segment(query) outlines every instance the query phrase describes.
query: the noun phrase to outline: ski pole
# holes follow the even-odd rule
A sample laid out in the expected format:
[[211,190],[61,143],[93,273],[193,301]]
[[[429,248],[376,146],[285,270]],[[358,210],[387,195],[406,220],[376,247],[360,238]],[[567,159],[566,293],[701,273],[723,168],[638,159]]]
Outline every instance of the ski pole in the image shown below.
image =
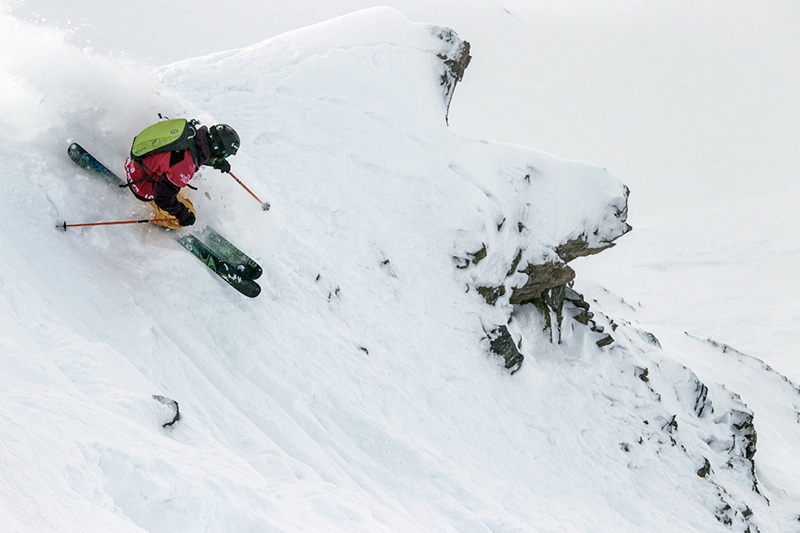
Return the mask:
[[104,226],[109,225],[134,224],[147,223],[167,222],[172,219],[143,219],[141,220],[108,221],[104,222],[84,223],[67,224],[66,220],[63,224],[59,224],[54,227],[58,228],[62,228],[65,232],[68,227]]
[[266,211],[270,209],[270,204],[266,202],[262,202],[248,187],[231,172],[229,170],[228,174],[238,183],[254,198],[261,204],[262,210]]

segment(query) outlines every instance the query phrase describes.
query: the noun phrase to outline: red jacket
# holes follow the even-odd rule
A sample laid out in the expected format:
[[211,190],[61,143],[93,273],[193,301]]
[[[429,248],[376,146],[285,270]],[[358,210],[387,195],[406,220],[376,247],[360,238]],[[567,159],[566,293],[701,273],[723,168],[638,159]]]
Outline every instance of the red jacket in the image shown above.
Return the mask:
[[[144,158],[141,163],[134,161],[130,157],[126,160],[125,165],[127,180],[133,193],[141,199],[149,201],[154,199],[154,181],[166,178],[176,187],[181,188],[187,185],[197,171],[190,150],[186,149],[182,152],[165,152],[153,154]],[[151,175],[151,179],[146,179],[142,181],[136,181]]]

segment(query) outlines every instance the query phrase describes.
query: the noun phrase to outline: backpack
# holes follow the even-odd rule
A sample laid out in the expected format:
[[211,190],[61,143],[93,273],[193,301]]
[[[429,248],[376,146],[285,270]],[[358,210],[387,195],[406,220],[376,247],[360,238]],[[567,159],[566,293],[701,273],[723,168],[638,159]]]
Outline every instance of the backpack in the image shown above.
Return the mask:
[[131,159],[141,164],[144,158],[155,153],[190,149],[195,162],[199,161],[197,147],[193,139],[196,133],[197,120],[186,121],[188,120],[181,118],[162,121],[147,127],[136,136],[133,141],[130,154]]

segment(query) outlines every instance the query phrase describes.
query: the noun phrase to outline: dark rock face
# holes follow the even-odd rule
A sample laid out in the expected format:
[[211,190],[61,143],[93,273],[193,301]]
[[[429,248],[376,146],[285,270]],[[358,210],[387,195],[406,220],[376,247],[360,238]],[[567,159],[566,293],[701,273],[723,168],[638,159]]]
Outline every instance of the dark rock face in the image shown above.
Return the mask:
[[504,296],[506,292],[505,286],[500,286],[498,287],[477,287],[476,290],[490,305],[494,305],[500,297]]
[[547,300],[546,293],[551,290],[564,287],[575,278],[575,271],[565,263],[544,263],[546,264],[534,265],[528,264],[524,269],[517,271],[528,275],[528,281],[523,287],[513,290],[510,300],[510,304],[519,305]]
[[466,41],[462,41],[454,31],[448,28],[436,28],[435,33],[437,37],[443,41],[445,48],[436,56],[443,61],[443,70],[440,75],[440,83],[444,90],[445,103],[448,110],[452,99],[456,84],[463,79],[464,73],[471,60],[470,49],[470,44]]
[[166,428],[173,425],[181,419],[178,402],[170,398],[160,395],[153,395],[152,398],[162,404],[168,407],[172,411],[171,415],[172,419],[162,424],[162,427]]
[[732,459],[731,463],[737,460],[748,469],[753,483],[753,490],[759,492],[756,479],[754,457],[756,452],[757,434],[753,421],[753,413],[743,405],[743,410],[732,410],[730,414],[730,425],[733,436],[734,444],[730,451]]
[[577,239],[572,240],[565,243],[556,248],[556,253],[566,264],[576,258],[595,254],[616,245],[612,242],[607,242],[598,247],[590,247],[588,241],[584,236],[582,236]]
[[488,336],[490,344],[490,350],[494,353],[502,357],[505,361],[505,368],[510,369],[512,375],[519,369],[524,358],[518,349],[507,327],[501,326],[490,332]]

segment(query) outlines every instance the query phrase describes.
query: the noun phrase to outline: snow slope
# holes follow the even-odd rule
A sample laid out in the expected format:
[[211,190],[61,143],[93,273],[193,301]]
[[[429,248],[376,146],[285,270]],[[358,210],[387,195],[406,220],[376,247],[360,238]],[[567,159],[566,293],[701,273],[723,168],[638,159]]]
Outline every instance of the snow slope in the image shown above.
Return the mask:
[[[633,324],[637,312],[596,286],[587,286],[593,305],[618,321],[615,347],[599,350],[586,329],[570,321],[561,345],[550,344],[534,309],[515,309],[513,326],[527,357],[522,370],[511,378],[482,341],[485,322],[508,311],[485,305],[456,270],[452,256],[472,250],[501,213],[523,205],[509,190],[509,176],[529,167],[543,168],[544,190],[554,195],[561,179],[586,180],[587,189],[570,190],[589,218],[536,203],[535,226],[560,237],[593,222],[621,184],[599,169],[524,149],[465,139],[447,130],[436,53],[442,45],[428,26],[411,24],[396,11],[376,8],[250,46],[170,65],[149,76],[134,64],[67,46],[59,34],[0,18],[7,41],[41,52],[25,63],[4,54],[1,175],[7,187],[0,247],[6,252],[0,278],[3,371],[0,517],[6,530],[289,531],[599,531],[727,531],[756,526],[765,531],[789,531],[796,526],[798,465],[791,443],[797,442],[798,388],[745,356],[656,329],[663,351]],[[206,171],[194,197],[203,221],[214,225],[262,263],[264,293],[256,300],[245,300],[216,279],[161,230],[134,226],[57,233],[54,221],[134,217],[147,211],[128,195],[74,168],[64,155],[67,139],[75,138],[107,162],[121,162],[131,137],[160,112],[234,124],[246,142],[233,162],[238,175],[274,205],[267,214],[228,177]],[[731,413],[753,410],[759,435],[756,474],[761,495],[750,489],[754,481],[731,430]],[[714,408],[697,417],[692,394],[697,378],[705,383]],[[152,394],[178,399],[184,419],[169,429],[160,427],[172,414]],[[706,459],[713,471],[704,478],[696,475]],[[723,377],[716,370],[721,364],[733,369]]]
[[[678,0],[656,4],[630,0],[463,0],[393,0],[379,4],[395,7],[412,20],[452,27],[473,44],[473,62],[451,110],[451,128],[465,136],[519,144],[606,167],[632,188],[631,209],[637,231],[626,239],[627,246],[600,256],[582,266],[582,273],[641,304],[645,319],[730,344],[764,360],[797,382],[800,378],[796,345],[800,344],[800,305],[791,285],[800,265],[795,207],[800,195],[794,149],[800,142],[800,3],[780,0]],[[63,40],[99,54],[156,65],[248,45],[290,30],[375,5],[372,0],[261,2],[234,0],[221,9],[216,1],[197,0],[192,10],[155,0],[126,4],[89,0],[67,4],[50,0],[5,0],[4,5],[17,17],[60,30]],[[140,39],[143,34],[168,35],[178,26],[194,36],[189,39],[160,39],[157,45]],[[51,50],[31,57],[53,56]]]

